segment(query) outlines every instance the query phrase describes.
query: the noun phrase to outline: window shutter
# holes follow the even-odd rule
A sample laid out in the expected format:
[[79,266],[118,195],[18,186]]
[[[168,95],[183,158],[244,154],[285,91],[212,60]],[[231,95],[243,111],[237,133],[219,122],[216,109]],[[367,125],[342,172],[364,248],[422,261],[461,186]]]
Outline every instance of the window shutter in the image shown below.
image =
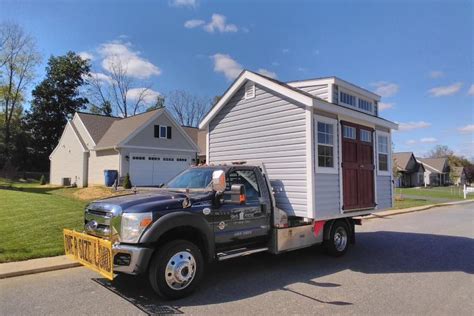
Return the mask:
[[167,128],[167,139],[171,139],[172,137],[171,131],[171,127],[169,125]]
[[154,128],[154,136],[155,138],[159,138],[160,134],[159,136],[160,127],[159,125],[155,125]]

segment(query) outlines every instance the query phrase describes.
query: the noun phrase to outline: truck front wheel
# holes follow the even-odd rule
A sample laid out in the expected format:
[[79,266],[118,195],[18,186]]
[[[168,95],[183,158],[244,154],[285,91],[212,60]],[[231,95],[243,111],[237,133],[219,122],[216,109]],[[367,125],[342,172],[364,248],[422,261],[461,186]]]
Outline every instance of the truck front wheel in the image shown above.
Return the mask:
[[343,255],[346,253],[349,246],[349,241],[350,233],[349,228],[346,222],[338,220],[332,225],[328,240],[324,240],[324,245],[327,251],[331,256],[338,257]]
[[165,244],[156,251],[150,264],[149,274],[149,278],[151,285],[156,293],[161,296],[168,299],[176,299],[184,297],[190,294],[195,290],[201,279],[203,274],[203,265],[204,261],[200,250],[197,246],[190,242],[185,240],[175,240]]

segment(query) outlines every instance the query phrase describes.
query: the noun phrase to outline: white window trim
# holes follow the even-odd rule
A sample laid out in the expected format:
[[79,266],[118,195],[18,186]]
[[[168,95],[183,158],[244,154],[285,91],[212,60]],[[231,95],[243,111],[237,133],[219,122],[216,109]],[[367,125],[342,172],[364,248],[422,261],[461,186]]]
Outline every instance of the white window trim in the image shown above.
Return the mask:
[[[245,90],[244,95],[244,99],[246,100],[255,98],[256,94],[255,83],[249,81],[249,82],[246,83],[244,88]],[[247,92],[250,88],[251,92],[249,95]]]
[[[327,174],[338,174],[339,159],[338,150],[338,120],[321,116],[314,116],[314,145],[315,143],[314,150],[315,172],[322,174],[322,173]],[[333,125],[333,167],[320,167],[318,164],[318,132],[317,123],[319,122]],[[329,146],[326,143],[322,145]]]
[[[162,139],[167,139],[167,131],[169,126],[163,125],[159,125],[159,138]],[[163,136],[162,137],[161,128],[164,127],[165,129],[165,135]]]
[[[392,158],[391,149],[391,140],[390,133],[385,132],[376,130],[376,153],[377,153],[376,157],[376,161],[377,175],[386,176],[390,176],[392,173],[392,161],[391,156]],[[388,169],[387,171],[381,170],[379,170],[379,150],[378,152],[379,146],[379,136],[383,136],[387,137],[387,152],[386,154],[388,155],[387,160]]]

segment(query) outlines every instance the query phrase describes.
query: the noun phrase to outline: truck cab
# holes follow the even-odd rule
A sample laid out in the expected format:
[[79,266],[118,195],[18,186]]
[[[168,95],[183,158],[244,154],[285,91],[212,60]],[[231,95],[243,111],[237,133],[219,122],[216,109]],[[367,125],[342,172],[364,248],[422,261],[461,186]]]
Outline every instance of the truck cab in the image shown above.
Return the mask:
[[276,207],[271,186],[263,164],[230,163],[192,167],[185,170],[160,189],[96,201],[87,206],[85,212],[85,233],[96,238],[109,240],[112,246],[113,273],[147,274],[153,289],[161,296],[173,299],[188,295],[196,288],[203,275],[206,263],[262,252],[279,253],[323,243],[331,254],[338,256],[346,252],[350,241],[354,242],[354,220],[347,218],[319,222],[305,218],[289,217]]

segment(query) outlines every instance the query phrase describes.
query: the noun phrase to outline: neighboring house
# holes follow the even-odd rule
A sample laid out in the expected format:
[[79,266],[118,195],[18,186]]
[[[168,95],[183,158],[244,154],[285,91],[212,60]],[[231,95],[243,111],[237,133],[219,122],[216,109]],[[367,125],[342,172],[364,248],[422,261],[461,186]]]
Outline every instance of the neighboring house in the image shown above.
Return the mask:
[[264,162],[272,185],[277,206],[290,215],[322,219],[340,217],[349,212],[355,216],[373,209],[379,210],[392,207],[393,201],[391,139],[391,129],[396,129],[398,125],[378,116],[378,95],[335,77],[298,81],[285,83],[250,71],[243,71],[201,122],[199,128],[207,133],[207,163],[257,160]]
[[444,186],[450,184],[450,179],[449,177],[450,169],[447,158],[421,158],[417,160],[422,163],[425,170],[424,174],[424,178],[425,186]]
[[183,126],[183,128],[186,132],[193,140],[198,146],[199,147],[198,158],[197,163],[201,163],[202,164],[206,162],[206,132],[204,131],[200,131],[197,127]]
[[460,166],[462,167],[452,167],[451,170],[451,175],[453,182],[454,185],[458,185],[457,186],[466,184],[466,173],[464,167]]
[[424,174],[425,170],[422,164],[418,162],[412,152],[401,152],[393,154],[393,159],[399,175],[398,179],[395,180],[395,185],[398,187],[416,187],[424,185]]
[[74,184],[80,187],[91,185],[104,185],[104,170],[117,170],[120,177],[124,177],[129,172],[133,186],[155,186],[165,182],[196,161],[196,155],[199,149],[195,143],[182,128],[175,121],[169,113],[164,108],[125,118],[111,117],[77,112],[72,120],[68,121],[57,146],[50,156],[51,165],[50,174],[50,184],[63,185]]

